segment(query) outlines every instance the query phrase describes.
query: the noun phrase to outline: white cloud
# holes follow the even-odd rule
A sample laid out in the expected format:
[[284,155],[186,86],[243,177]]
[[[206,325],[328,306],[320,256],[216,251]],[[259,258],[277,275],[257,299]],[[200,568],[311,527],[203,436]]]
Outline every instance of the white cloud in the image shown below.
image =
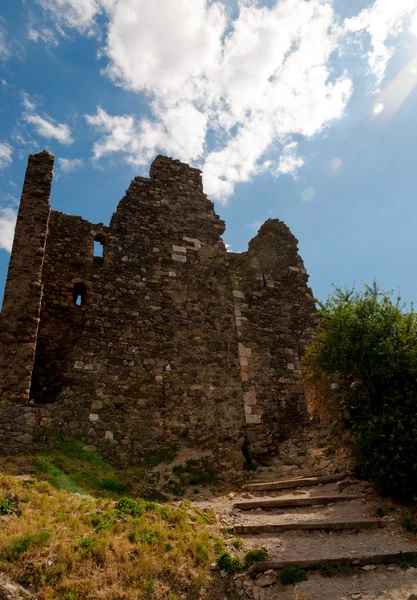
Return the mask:
[[287,174],[295,176],[299,168],[304,164],[304,159],[297,155],[297,142],[292,142],[284,146],[279,162],[276,172],[276,175]]
[[56,46],[59,44],[56,33],[53,29],[45,26],[38,26],[32,23],[28,27],[27,35],[28,39],[36,43],[40,41],[47,45]]
[[388,62],[395,51],[394,47],[387,42],[391,41],[408,26],[410,33],[417,36],[417,5],[415,0],[376,0],[373,4],[367,8],[362,10],[358,15],[345,21],[345,30],[350,33],[366,32],[370,36],[371,49],[367,54],[370,71],[374,74],[378,82],[383,80]]
[[40,136],[49,139],[55,139],[66,146],[74,142],[71,136],[71,131],[68,125],[64,124],[55,124],[49,120],[42,117],[36,114],[28,114],[23,117],[26,122],[33,125]]
[[[150,93],[151,117],[139,120],[130,115],[110,115],[99,107],[96,115],[87,115],[88,122],[102,134],[94,146],[95,159],[121,152],[129,163],[144,165],[159,151],[202,166],[206,192],[223,201],[232,194],[237,183],[249,180],[264,168],[263,154],[275,145],[291,142],[291,135],[300,134],[309,137],[322,130],[330,121],[341,117],[351,93],[351,82],[346,75],[333,79],[327,64],[331,53],[336,49],[338,40],[332,7],[321,0],[281,0],[273,8],[260,7],[255,0],[240,4],[238,17],[232,22],[222,2],[178,0],[175,4],[168,0],[125,0],[107,5],[108,33],[104,51],[109,61],[105,72],[115,83],[133,91]],[[277,172],[294,172],[302,163],[300,158],[286,156]],[[207,134],[215,143],[207,151]]]
[[22,118],[29,124],[33,125],[37,133],[42,137],[49,139],[55,139],[65,145],[69,145],[73,143],[70,129],[68,125],[64,124],[55,123],[53,119],[47,115],[43,117],[36,113],[37,103],[35,100],[26,93],[22,92],[22,101],[25,111]]
[[14,208],[9,207],[4,208],[0,208],[0,248],[10,252],[12,248],[14,232],[17,214]]
[[12,162],[12,156],[13,150],[11,146],[7,143],[5,142],[0,142],[0,169],[2,169],[8,167]]
[[72,159],[64,158],[60,158],[58,159],[59,165],[61,170],[65,172],[71,172],[80,169],[83,165],[83,160],[78,158]]
[[[99,106],[95,115],[86,115],[88,123],[100,134],[93,148],[95,160],[117,154],[133,165],[146,165],[158,151],[202,167],[206,192],[214,198],[225,200],[233,193],[236,184],[248,181],[266,169],[276,176],[286,173],[294,176],[304,161],[297,154],[293,139],[312,137],[342,117],[353,90],[352,80],[347,72],[335,76],[331,66],[331,56],[336,51],[342,52],[342,42],[348,35],[360,40],[364,31],[369,34],[372,48],[367,57],[371,70],[381,79],[392,50],[386,42],[408,26],[411,32],[417,31],[417,6],[415,0],[377,0],[355,17],[342,23],[334,11],[331,0],[278,0],[270,6],[261,6],[257,0],[238,0],[238,13],[234,17],[223,0],[74,0],[38,0],[61,27],[72,27],[89,36],[98,31],[97,17],[101,15],[106,37],[100,55],[108,60],[103,72],[116,84],[134,92],[146,94],[149,110],[148,117],[138,118],[132,115],[112,115]],[[281,158],[275,162],[266,160],[269,152],[283,147]]]
[[97,0],[37,0],[43,9],[50,12],[55,20],[64,26],[76,29],[82,33],[92,35],[96,29],[95,24],[95,17],[101,11],[100,2]]

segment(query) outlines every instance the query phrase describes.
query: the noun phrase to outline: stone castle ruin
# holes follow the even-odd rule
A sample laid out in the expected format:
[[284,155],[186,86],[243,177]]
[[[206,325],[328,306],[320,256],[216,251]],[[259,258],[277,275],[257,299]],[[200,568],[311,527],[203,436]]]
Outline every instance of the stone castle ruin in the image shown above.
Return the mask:
[[[245,438],[255,455],[276,451],[279,439],[304,423],[307,414],[300,361],[314,308],[308,297],[307,274],[298,252],[297,241],[283,221],[267,220],[244,253],[227,252],[221,237],[226,227],[203,192],[201,172],[169,157],[158,156],[151,166],[149,178],[135,177],[107,227],[50,209],[50,196],[54,159],[48,152],[30,155],[18,215],[0,322],[0,450],[9,453],[29,451],[46,440],[52,432],[62,432],[81,438],[104,456],[119,464],[134,464],[146,456],[174,448],[202,448],[239,450]],[[94,247],[102,247],[102,255],[95,255]]]

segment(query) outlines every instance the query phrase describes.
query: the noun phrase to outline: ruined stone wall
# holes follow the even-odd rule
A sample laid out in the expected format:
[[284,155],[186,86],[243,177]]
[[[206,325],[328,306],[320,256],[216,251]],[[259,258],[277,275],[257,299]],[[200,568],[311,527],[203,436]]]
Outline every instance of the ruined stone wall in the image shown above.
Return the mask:
[[5,447],[11,452],[30,447],[31,438],[28,434],[34,422],[34,416],[30,408],[23,406],[28,402],[38,333],[42,292],[42,270],[50,208],[49,201],[54,159],[48,152],[42,152],[29,158],[17,219],[14,241],[10,261],[2,309],[0,316],[0,403],[3,409],[0,415],[0,446]]
[[[223,444],[240,445],[243,422],[243,407],[231,284],[225,247],[220,237],[225,225],[214,212],[212,204],[203,193],[200,172],[178,162],[160,157],[153,163],[150,179],[136,178],[120,203],[107,231],[103,264],[91,279],[91,292],[86,302],[83,332],[71,355],[59,402],[43,409],[43,429],[59,429],[82,437],[112,459],[126,462],[148,453],[181,446],[193,445],[214,447]],[[79,307],[71,306],[67,309],[74,314]],[[72,278],[63,276],[63,287]]]
[[[105,258],[94,257],[94,242],[97,238],[101,240],[106,240],[106,228],[101,224],[93,225],[79,217],[66,215],[55,211],[51,211],[48,237],[42,275],[43,293],[41,316],[30,396],[35,403],[45,404],[54,402],[65,384],[65,374],[69,367],[70,356],[81,336],[84,329],[88,306],[92,305],[94,284]],[[76,304],[77,296],[80,304]]]
[[[280,436],[297,427],[306,416],[299,357],[313,306],[307,299],[307,275],[297,250],[297,242],[283,222],[269,219],[250,243],[248,253],[228,254],[221,238],[225,228],[202,189],[201,172],[172,159],[158,156],[151,167],[150,178],[135,177],[107,227],[51,210],[49,222],[49,193],[52,157],[44,153],[31,158],[26,180],[37,184],[36,193],[25,184],[21,210],[25,227],[40,229],[29,243],[34,262],[27,268],[23,241],[28,229],[16,229],[16,254],[13,250],[2,322],[15,326],[9,307],[19,292],[14,265],[24,264],[22,276],[28,287],[37,292],[22,304],[21,314],[30,319],[30,336],[8,338],[10,351],[1,358],[3,396],[0,402],[0,448],[9,451],[7,437],[2,436],[7,428],[18,438],[24,429],[25,443],[41,444],[55,430],[79,437],[116,463],[129,464],[178,448],[191,447],[237,451],[247,436],[255,454],[276,450]],[[6,402],[7,390],[17,385],[24,393]],[[104,245],[103,258],[94,257],[93,247],[96,239]],[[15,373],[10,368],[12,354],[23,361]],[[35,194],[28,206],[25,188]],[[13,401],[28,402],[23,408]]]
[[306,344],[314,306],[307,296],[311,292],[307,286],[308,276],[298,252],[297,241],[285,224],[277,219],[268,219],[260,229],[257,235],[250,243],[247,253],[230,254],[234,289],[235,312],[238,336],[247,436],[254,454],[277,451],[280,440],[306,421],[308,415],[305,400],[300,356]]

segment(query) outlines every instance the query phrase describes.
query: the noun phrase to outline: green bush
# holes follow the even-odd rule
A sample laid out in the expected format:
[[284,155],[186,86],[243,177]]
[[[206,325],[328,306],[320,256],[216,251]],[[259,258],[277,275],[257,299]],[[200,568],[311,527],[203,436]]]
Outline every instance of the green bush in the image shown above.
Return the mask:
[[139,516],[143,511],[143,504],[131,498],[127,497],[121,497],[116,503],[116,507],[120,512],[134,516]]
[[0,498],[0,515],[6,515],[13,514],[14,511],[16,507],[16,500],[13,498]]
[[220,571],[224,571],[229,574],[235,574],[239,572],[242,568],[242,564],[240,560],[232,556],[229,552],[225,551],[218,557],[217,562],[217,566]]
[[308,580],[307,572],[305,570],[294,564],[288,564],[283,567],[279,572],[279,576],[280,582],[284,585],[289,585]]
[[268,551],[264,549],[251,549],[246,552],[244,560],[244,565],[247,569],[256,562],[262,562],[267,560],[268,556]]
[[355,468],[359,476],[374,482],[386,493],[408,501],[417,497],[417,463],[414,458],[417,453],[417,315],[412,307],[402,303],[401,298],[392,299],[392,294],[381,291],[375,281],[372,286],[365,286],[364,292],[337,288],[324,304],[320,303],[317,315],[318,327],[316,335],[306,353],[305,361],[315,377],[325,375],[333,380],[337,379],[353,383],[344,397],[351,416]]

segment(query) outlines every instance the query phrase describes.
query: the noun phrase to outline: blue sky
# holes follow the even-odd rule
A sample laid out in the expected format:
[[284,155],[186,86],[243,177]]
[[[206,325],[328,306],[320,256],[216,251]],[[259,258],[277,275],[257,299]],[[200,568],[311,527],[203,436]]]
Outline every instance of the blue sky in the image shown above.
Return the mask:
[[162,152],[203,169],[205,189],[228,227],[223,240],[235,251],[242,251],[267,217],[284,219],[298,239],[315,296],[323,300],[336,285],[370,282],[375,277],[385,289],[400,290],[405,300],[417,300],[417,109],[417,3],[413,0],[241,0],[152,0],[14,0],[0,6],[0,296],[4,287],[15,216],[28,154],[47,148],[56,156],[56,168],[51,200],[53,208],[70,214],[78,214],[94,222],[107,223],[134,175],[147,175],[152,157]]

